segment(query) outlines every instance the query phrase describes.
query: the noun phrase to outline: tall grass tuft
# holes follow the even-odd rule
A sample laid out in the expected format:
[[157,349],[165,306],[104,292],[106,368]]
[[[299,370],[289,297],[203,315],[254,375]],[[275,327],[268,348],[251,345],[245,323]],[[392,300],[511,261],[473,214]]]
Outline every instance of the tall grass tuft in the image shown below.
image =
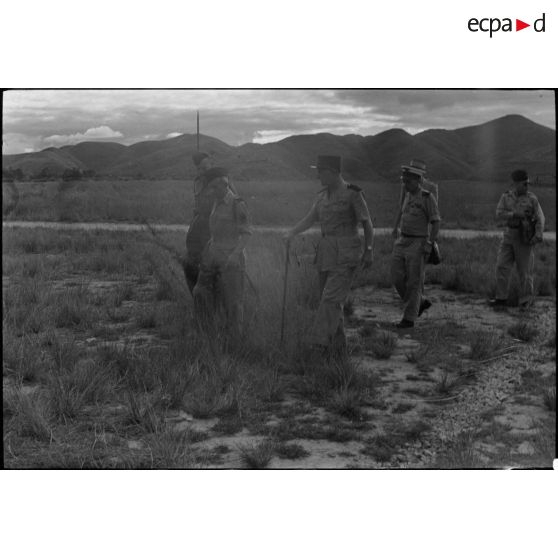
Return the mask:
[[397,346],[398,339],[396,335],[390,332],[384,330],[380,330],[370,339],[366,343],[367,349],[371,350],[375,357],[379,359],[388,359],[391,357]]
[[543,400],[546,408],[551,411],[556,412],[556,386],[552,386],[546,388],[543,393]]
[[472,336],[470,344],[470,348],[468,356],[473,360],[483,360],[493,356],[502,346],[502,340],[496,331],[477,331]]
[[518,339],[525,342],[529,342],[533,340],[538,334],[538,329],[532,325],[525,321],[519,321],[508,328],[508,332],[513,338]]
[[19,389],[3,392],[3,412],[4,418],[9,418],[7,425],[7,431],[14,431],[18,436],[30,437],[42,441],[50,441],[52,438],[52,429],[50,423],[50,419],[49,408],[42,396],[36,392],[29,394],[25,394]]
[[275,452],[275,448],[276,444],[270,440],[265,440],[255,444],[243,446],[239,448],[241,458],[246,468],[255,469],[263,469],[267,467]]

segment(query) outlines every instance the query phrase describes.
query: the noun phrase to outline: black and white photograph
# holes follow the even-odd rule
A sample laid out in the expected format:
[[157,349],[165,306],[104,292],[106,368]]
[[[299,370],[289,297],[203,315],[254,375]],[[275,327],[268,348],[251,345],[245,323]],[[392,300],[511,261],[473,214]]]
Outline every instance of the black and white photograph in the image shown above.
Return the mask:
[[6,469],[212,469],[391,469],[551,469],[556,451],[556,92],[544,89],[141,89],[6,89],[2,98],[3,460]]

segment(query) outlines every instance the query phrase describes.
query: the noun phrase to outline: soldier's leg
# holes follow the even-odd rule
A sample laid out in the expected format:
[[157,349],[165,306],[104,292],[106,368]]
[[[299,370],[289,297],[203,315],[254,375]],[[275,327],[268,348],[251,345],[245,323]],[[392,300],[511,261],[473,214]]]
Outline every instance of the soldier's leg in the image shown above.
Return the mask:
[[355,265],[350,267],[341,267],[328,272],[319,307],[314,322],[311,334],[311,343],[318,344],[324,346],[328,346],[335,340],[336,344],[345,345],[345,339],[343,313],[343,305],[350,291],[351,284],[356,271]]
[[197,326],[203,331],[213,333],[215,324],[216,300],[217,277],[215,268],[202,265],[200,271],[197,282],[193,290],[194,308],[194,314]]
[[235,266],[229,266],[223,269],[222,278],[222,282],[223,302],[226,314],[227,326],[231,337],[231,341],[236,342],[240,339],[242,328],[244,301],[244,271],[241,267]]
[[189,290],[192,295],[198,279],[200,271],[200,264],[201,258],[199,254],[188,252],[183,267],[183,269],[187,284]]
[[519,306],[530,305],[534,299],[534,282],[533,278],[534,264],[534,250],[532,246],[526,245],[518,242],[514,245],[515,251],[515,259],[518,271],[520,288],[519,299]]
[[395,242],[392,255],[391,268],[391,280],[393,285],[396,289],[401,299],[405,299],[406,295],[407,276],[406,265],[406,258],[405,251],[402,239],[400,239]]
[[496,289],[495,298],[498,300],[507,300],[508,296],[510,274],[515,260],[514,249],[512,244],[504,238],[501,243],[498,251],[496,267]]
[[407,254],[406,266],[407,272],[407,277],[405,303],[405,309],[403,319],[413,322],[416,320],[422,298],[424,263],[424,240],[420,239],[415,239],[406,250]]

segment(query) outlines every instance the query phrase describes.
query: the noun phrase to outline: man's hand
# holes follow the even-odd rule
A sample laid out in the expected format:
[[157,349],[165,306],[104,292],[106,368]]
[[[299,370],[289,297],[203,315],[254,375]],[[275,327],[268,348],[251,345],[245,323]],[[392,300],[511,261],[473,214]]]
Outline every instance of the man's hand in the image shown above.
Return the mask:
[[373,261],[373,251],[371,250],[365,250],[361,260],[361,264],[364,269],[368,268],[372,265]]
[[398,227],[396,227],[392,230],[391,234],[392,238],[396,240],[398,239],[399,235],[399,231]]
[[535,234],[531,240],[530,239],[530,244],[533,245],[538,244],[536,243],[541,243],[543,239],[541,234]]
[[423,249],[424,256],[427,258],[429,257],[432,250],[432,242],[428,241],[430,242],[426,242]]
[[523,218],[525,215],[525,210],[522,208],[516,208],[513,212],[513,216],[511,217],[519,218]]

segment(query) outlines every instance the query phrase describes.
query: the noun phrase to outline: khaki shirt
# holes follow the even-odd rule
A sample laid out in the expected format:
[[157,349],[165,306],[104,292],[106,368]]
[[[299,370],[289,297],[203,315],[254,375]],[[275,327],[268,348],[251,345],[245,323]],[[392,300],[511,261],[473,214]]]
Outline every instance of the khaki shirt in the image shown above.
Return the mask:
[[322,234],[322,238],[318,246],[316,257],[316,263],[320,271],[327,271],[339,266],[355,266],[359,263],[362,251],[361,242],[358,231],[358,223],[369,220],[370,216],[368,208],[362,192],[358,189],[348,187],[335,190],[330,196],[327,189],[319,193],[310,211],[315,221],[320,223]]
[[498,224],[507,227],[506,233],[509,234],[511,230],[519,228],[520,219],[512,214],[517,210],[522,211],[533,216],[536,220],[536,234],[542,237],[545,223],[545,218],[537,198],[532,192],[528,191],[524,194],[518,196],[514,189],[505,192],[501,197],[497,206],[496,213]]
[[[209,219],[209,225],[211,237],[208,247],[212,259],[217,263],[224,263],[237,246],[241,236],[245,234],[252,235],[252,229],[249,220],[249,216],[245,202],[231,191],[228,190],[223,200],[215,200]],[[242,255],[241,259],[243,264],[244,255]]]
[[433,195],[426,190],[419,188],[415,194],[407,192],[403,202],[401,222],[401,232],[403,235],[416,236],[422,236],[426,237],[428,234],[428,225],[436,221],[440,221],[441,219],[436,201]]

